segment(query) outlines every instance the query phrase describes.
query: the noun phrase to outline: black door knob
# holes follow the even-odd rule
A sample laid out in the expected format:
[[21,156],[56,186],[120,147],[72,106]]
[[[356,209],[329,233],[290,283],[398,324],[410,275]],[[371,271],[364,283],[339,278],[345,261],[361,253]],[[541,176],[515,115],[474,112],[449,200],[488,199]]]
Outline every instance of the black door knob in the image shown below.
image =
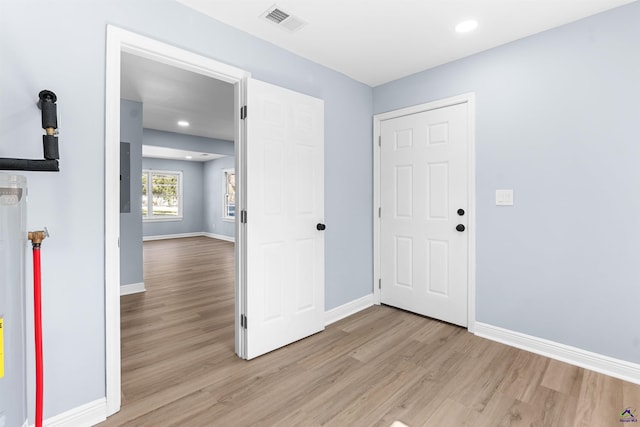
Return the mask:
[[462,209],[458,209],[457,212],[457,213],[459,216],[463,216],[465,213],[466,212]]
[[320,231],[324,231],[326,228],[325,224],[319,223],[316,226],[317,230]]
[[456,230],[460,232],[463,232],[465,230],[465,226],[463,224],[459,224],[456,226]]

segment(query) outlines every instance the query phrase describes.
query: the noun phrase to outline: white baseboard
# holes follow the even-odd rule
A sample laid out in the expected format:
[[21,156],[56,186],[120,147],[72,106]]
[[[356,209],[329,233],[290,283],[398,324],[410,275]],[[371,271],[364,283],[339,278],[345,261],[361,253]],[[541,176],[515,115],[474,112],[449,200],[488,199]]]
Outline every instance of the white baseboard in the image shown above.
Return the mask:
[[174,239],[192,237],[200,237],[202,236],[231,242],[235,242],[235,238],[233,237],[211,233],[203,232],[194,232],[192,233],[186,233],[166,235],[143,236],[143,241],[150,241],[170,239]]
[[640,385],[640,365],[591,352],[578,348],[490,325],[476,322],[475,327],[475,335],[528,351],[577,366]]
[[106,398],[101,398],[52,417],[43,421],[43,427],[88,427],[93,426],[105,420],[106,420]]
[[337,307],[325,312],[325,326],[329,325],[374,305],[374,301],[373,294],[370,294],[358,299]]
[[230,236],[222,235],[211,233],[210,233],[205,232],[201,234],[206,237],[217,239],[230,242],[235,242],[235,238]]
[[146,290],[144,282],[139,282],[141,283],[135,283],[123,285],[120,286],[120,296],[138,293],[145,292]]
[[203,233],[201,232],[194,232],[192,233],[185,233],[166,235],[143,236],[143,241],[163,240],[167,239],[171,239],[191,237],[198,237],[203,235]]

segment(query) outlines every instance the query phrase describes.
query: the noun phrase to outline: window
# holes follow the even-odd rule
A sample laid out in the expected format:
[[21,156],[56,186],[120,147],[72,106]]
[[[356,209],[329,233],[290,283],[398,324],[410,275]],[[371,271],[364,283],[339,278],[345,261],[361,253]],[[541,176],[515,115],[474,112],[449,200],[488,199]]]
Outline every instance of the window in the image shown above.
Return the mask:
[[[170,171],[143,170],[142,177],[142,216],[144,220],[171,220],[182,219],[182,172]],[[151,194],[149,194],[149,183],[151,183]]]
[[223,183],[223,218],[228,219],[235,220],[235,169],[227,169],[223,170],[223,174],[224,178]]

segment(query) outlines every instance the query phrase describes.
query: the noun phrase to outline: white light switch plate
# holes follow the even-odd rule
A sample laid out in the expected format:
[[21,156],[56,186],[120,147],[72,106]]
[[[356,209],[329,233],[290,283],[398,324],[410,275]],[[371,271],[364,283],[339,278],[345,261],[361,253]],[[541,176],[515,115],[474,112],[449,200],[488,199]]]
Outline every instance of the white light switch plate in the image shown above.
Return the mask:
[[512,189],[500,189],[496,191],[496,205],[503,206],[512,206],[514,203],[514,197]]

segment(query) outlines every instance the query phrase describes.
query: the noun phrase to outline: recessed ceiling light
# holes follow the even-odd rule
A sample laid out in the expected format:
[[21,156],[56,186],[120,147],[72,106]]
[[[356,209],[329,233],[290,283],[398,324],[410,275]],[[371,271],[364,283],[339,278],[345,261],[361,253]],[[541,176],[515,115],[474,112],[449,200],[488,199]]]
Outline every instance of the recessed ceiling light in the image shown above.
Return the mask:
[[192,159],[193,157],[189,155],[185,156],[186,159]]
[[472,31],[478,26],[478,22],[476,20],[470,19],[472,20],[467,20],[463,21],[456,25],[455,30],[459,33],[464,33]]
[[182,127],[187,127],[189,126],[189,122],[184,120],[181,120],[177,122],[178,125]]

